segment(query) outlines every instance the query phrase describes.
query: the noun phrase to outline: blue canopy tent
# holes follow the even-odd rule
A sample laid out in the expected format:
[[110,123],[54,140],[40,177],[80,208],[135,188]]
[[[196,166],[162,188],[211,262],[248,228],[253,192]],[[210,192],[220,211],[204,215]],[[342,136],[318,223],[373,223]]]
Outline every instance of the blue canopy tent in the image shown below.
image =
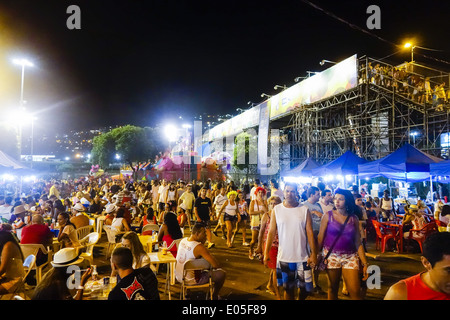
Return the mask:
[[281,177],[293,177],[308,176],[308,177],[312,176],[312,169],[319,167],[319,164],[311,158],[307,158],[307,159],[303,161],[300,165],[297,166],[292,169],[281,172]]
[[413,146],[407,143],[396,151],[380,159],[363,164],[358,164],[358,173],[360,178],[371,178],[383,176],[389,179],[411,183],[428,180],[430,177],[430,164],[442,161],[442,159],[436,157],[425,153],[419,150]]
[[325,181],[330,175],[337,179],[342,181],[344,188],[345,188],[349,179],[347,177],[348,175],[355,176],[358,174],[357,165],[361,163],[366,163],[366,160],[358,156],[351,151],[347,151],[336,159],[326,164],[312,170],[313,176],[320,177],[325,177]]
[[445,160],[447,161],[443,161],[436,163],[431,163],[430,166],[430,176],[435,177],[436,181],[443,183],[449,183],[450,181],[450,160]]
[[333,174],[334,175],[343,175],[341,176],[350,175],[358,175],[358,164],[362,164],[368,161],[358,156],[351,151],[347,151],[338,158],[326,164],[312,170],[313,176],[325,176]]
[[433,176],[450,176],[450,160],[445,160],[447,161],[443,161],[436,163],[431,163],[430,166],[430,174]]

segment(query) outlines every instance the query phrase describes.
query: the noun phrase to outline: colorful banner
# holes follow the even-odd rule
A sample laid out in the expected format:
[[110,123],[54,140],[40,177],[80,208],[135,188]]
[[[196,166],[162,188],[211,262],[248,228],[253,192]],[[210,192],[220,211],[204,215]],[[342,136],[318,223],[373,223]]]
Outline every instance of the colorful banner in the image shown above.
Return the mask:
[[259,121],[260,105],[258,105],[218,125],[214,127],[209,130],[209,141],[211,141],[229,136],[236,135],[243,131],[245,129],[257,126],[259,125]]
[[295,108],[304,105],[316,102],[353,88],[357,86],[357,56],[355,55],[327,69],[320,73],[314,75],[270,98],[270,119],[278,118],[291,111]]

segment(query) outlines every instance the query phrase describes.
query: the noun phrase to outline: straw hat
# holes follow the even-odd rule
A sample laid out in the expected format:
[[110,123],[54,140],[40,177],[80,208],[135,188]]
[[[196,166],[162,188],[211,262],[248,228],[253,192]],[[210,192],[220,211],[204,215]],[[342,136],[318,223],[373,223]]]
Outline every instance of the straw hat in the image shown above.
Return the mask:
[[26,213],[27,211],[24,205],[18,205],[20,206],[16,206],[14,209],[14,213],[15,215],[23,213]]
[[79,202],[77,203],[73,206],[73,209],[80,212],[85,211],[85,207],[80,203]]
[[105,211],[108,215],[109,214],[113,212],[117,209],[115,205],[114,204],[110,204],[106,206]]
[[413,204],[409,206],[409,209],[413,211],[418,211],[418,206]]
[[66,267],[72,265],[81,263],[84,259],[78,255],[77,250],[74,248],[63,248],[54,254],[53,259],[51,263],[53,267],[57,268],[58,267]]

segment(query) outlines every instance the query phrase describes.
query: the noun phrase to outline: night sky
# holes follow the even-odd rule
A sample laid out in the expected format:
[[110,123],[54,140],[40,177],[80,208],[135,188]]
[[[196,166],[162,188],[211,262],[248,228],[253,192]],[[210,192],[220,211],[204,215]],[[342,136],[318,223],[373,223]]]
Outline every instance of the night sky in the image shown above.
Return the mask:
[[[11,63],[11,58],[24,55],[37,65],[25,73],[25,98],[28,110],[38,113],[40,130],[85,129],[108,125],[133,124],[143,126],[150,126],[182,116],[187,121],[204,112],[218,114],[237,114],[236,108],[248,108],[247,101],[262,102],[261,93],[275,94],[274,84],[292,86],[296,77],[306,75],[306,71],[320,71],[331,65],[319,66],[321,59],[339,61],[354,54],[382,58],[395,53],[406,40],[414,39],[419,46],[443,50],[443,52],[433,52],[416,49],[416,60],[450,71],[450,64],[426,58],[422,54],[444,61],[450,61],[448,11],[444,1],[335,1],[310,0],[329,14],[324,13],[301,0],[245,1],[162,0],[158,1],[66,1],[62,0],[42,1],[1,0],[0,8],[0,110],[18,103],[20,96],[20,68]],[[66,28],[67,6],[77,4],[81,10],[81,30],[70,30]],[[366,27],[367,7],[374,4],[381,8],[381,30],[370,30]],[[410,59],[410,52],[405,50],[386,58],[388,62],[400,63]],[[331,13],[346,21],[335,19]]]

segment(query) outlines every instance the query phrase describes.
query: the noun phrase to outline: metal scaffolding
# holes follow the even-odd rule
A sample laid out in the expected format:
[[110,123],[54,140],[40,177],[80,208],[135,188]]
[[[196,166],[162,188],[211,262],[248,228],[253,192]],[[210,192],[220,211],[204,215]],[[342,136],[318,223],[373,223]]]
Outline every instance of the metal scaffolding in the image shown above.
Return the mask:
[[[419,83],[421,79],[428,82],[431,87],[445,82],[445,89],[449,84],[449,74],[441,71],[413,64],[406,64],[397,67],[368,57],[358,58],[358,85],[352,89],[318,102],[297,107],[289,116],[287,125],[282,128],[289,135],[291,167],[310,157],[321,163],[325,163],[336,159],[346,151],[351,150],[367,160],[376,160],[396,150],[407,142],[427,153],[437,156],[442,156],[440,141],[441,134],[449,132],[449,105],[437,105],[428,95],[428,100],[421,93],[425,91]],[[418,79],[416,83],[410,84],[410,78]],[[408,78],[402,78],[406,74]]]

